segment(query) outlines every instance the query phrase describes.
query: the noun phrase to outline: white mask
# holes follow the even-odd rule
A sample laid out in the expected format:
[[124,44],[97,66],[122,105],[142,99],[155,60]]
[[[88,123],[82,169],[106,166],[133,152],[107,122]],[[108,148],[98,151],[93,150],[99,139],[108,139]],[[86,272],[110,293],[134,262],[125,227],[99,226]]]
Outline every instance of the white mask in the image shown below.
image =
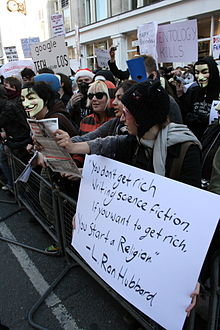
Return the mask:
[[24,108],[27,113],[28,117],[33,118],[44,108],[44,103],[43,99],[40,98],[33,89],[29,88],[23,88],[21,92],[22,103]]
[[210,75],[209,70],[209,68],[207,64],[199,64],[195,66],[195,76],[198,83],[201,88],[203,88],[207,87],[209,80]]

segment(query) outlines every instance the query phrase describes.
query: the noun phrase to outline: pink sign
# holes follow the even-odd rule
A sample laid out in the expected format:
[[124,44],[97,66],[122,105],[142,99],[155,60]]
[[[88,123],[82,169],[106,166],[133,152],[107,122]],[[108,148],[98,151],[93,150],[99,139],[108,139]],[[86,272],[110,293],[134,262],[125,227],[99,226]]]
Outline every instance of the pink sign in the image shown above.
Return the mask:
[[158,62],[190,62],[197,61],[198,57],[198,48],[197,25],[197,20],[188,20],[183,22],[177,23],[158,26],[157,40],[157,44]]

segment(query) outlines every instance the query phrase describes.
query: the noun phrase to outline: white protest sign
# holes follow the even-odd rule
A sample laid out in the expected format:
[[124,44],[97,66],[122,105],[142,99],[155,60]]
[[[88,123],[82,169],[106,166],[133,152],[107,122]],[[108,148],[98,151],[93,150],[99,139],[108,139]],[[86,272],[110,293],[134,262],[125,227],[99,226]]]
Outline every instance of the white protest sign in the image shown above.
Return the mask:
[[56,73],[60,72],[61,73],[68,75],[70,75],[69,56],[68,58],[67,48],[65,44],[65,40],[63,35],[58,37],[52,38],[45,41],[30,46],[31,48],[32,57],[35,65],[36,71],[37,71],[42,68],[47,67],[52,69]]
[[197,20],[188,20],[183,22],[177,23],[158,26],[157,43],[158,62],[190,62],[197,61],[198,57],[198,49],[197,24]]
[[61,14],[55,14],[51,16],[51,25],[53,36],[54,37],[58,36],[65,35],[65,29],[63,19],[63,15]]
[[4,50],[7,58],[9,62],[13,61],[17,61],[18,59],[18,55],[17,51],[16,46],[11,46],[9,47],[4,47]]
[[104,68],[109,68],[108,63],[108,62],[110,59],[109,50],[107,50],[95,48],[95,53],[97,57],[97,62],[99,67]]
[[138,34],[137,32],[138,39],[138,43],[141,55],[145,55],[147,54],[153,56],[156,61],[157,59],[157,29],[158,27],[156,22],[151,22],[140,26],[138,29]]
[[3,65],[0,69],[0,75],[3,75],[6,79],[6,77],[15,76],[19,76],[20,78],[20,72],[25,68],[29,68],[35,71],[35,66],[32,60],[21,60],[17,61],[9,62]]
[[75,73],[80,67],[80,61],[76,59],[71,59],[69,60],[70,62],[70,67]]
[[21,40],[21,44],[23,52],[25,58],[31,58],[31,52],[30,45],[33,44],[40,42],[40,41],[39,37],[34,37],[32,38],[22,38]]
[[218,36],[213,36],[212,44],[212,48],[213,58],[215,59],[219,59],[220,53],[220,35],[216,35]]
[[209,125],[213,123],[216,119],[217,121],[219,117],[218,115],[218,111],[216,109],[217,106],[220,102],[219,100],[213,100],[211,107],[209,118]]
[[171,330],[178,330],[182,329],[186,314],[185,309],[191,301],[190,296],[197,282],[201,267],[220,215],[219,206],[220,196],[166,178],[146,171],[135,168],[101,156],[92,155],[86,157],[82,175],[81,183],[76,213],[76,228],[73,234],[72,245],[82,257],[97,274],[116,291],[133,305],[165,328]]

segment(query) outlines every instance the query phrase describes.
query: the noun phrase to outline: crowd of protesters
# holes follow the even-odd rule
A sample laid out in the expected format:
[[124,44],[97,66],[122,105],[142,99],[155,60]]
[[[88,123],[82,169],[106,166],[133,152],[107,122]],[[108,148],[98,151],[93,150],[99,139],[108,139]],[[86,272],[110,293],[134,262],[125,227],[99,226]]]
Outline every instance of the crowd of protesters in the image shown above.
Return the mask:
[[[21,71],[20,77],[6,77],[0,86],[0,132],[1,136],[0,153],[0,162],[2,190],[13,190],[13,182],[8,153],[10,152],[27,164],[35,144],[26,118],[42,119],[58,118],[59,128],[54,135],[58,145],[66,149],[71,155],[78,167],[83,168],[84,154],[93,154],[102,155],[139,168],[215,193],[220,195],[220,105],[216,109],[216,117],[210,124],[210,112],[213,100],[219,100],[220,88],[220,77],[217,64],[211,56],[183,67],[158,67],[155,60],[149,55],[143,56],[148,80],[141,82],[133,81],[128,70],[123,71],[118,68],[115,61],[115,50],[113,47],[110,51],[109,70],[97,70],[93,72],[87,68],[79,69],[72,78],[60,73],[55,74],[51,69],[44,68],[36,74],[30,69],[26,68]],[[37,169],[46,180],[56,182],[66,194],[77,200],[79,184],[75,176],[64,173],[54,173],[45,166],[44,160],[40,156]],[[219,247],[219,232],[217,228],[201,273],[201,280],[206,282],[210,275],[210,263],[214,253]],[[52,199],[48,193],[48,187],[42,185],[39,190],[39,199],[48,221],[53,224]],[[59,253],[59,248],[54,244],[46,249],[52,253]],[[195,303],[194,299],[186,312],[190,312]],[[192,298],[199,294],[197,286]],[[45,202],[46,195],[49,199]]]

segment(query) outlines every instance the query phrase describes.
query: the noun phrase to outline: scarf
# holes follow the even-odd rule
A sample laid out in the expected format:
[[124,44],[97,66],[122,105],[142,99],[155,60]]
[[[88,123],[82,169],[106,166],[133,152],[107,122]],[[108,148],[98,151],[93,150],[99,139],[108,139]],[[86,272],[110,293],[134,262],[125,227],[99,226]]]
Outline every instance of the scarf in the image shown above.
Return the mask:
[[[154,142],[153,151],[153,165],[155,173],[160,175],[165,176],[165,169],[167,153],[167,147],[180,143],[189,142],[193,142],[197,144],[201,149],[201,145],[199,141],[196,137],[187,126],[182,124],[171,123],[161,130],[159,132]],[[149,143],[142,138],[139,142],[145,147],[149,147]]]

